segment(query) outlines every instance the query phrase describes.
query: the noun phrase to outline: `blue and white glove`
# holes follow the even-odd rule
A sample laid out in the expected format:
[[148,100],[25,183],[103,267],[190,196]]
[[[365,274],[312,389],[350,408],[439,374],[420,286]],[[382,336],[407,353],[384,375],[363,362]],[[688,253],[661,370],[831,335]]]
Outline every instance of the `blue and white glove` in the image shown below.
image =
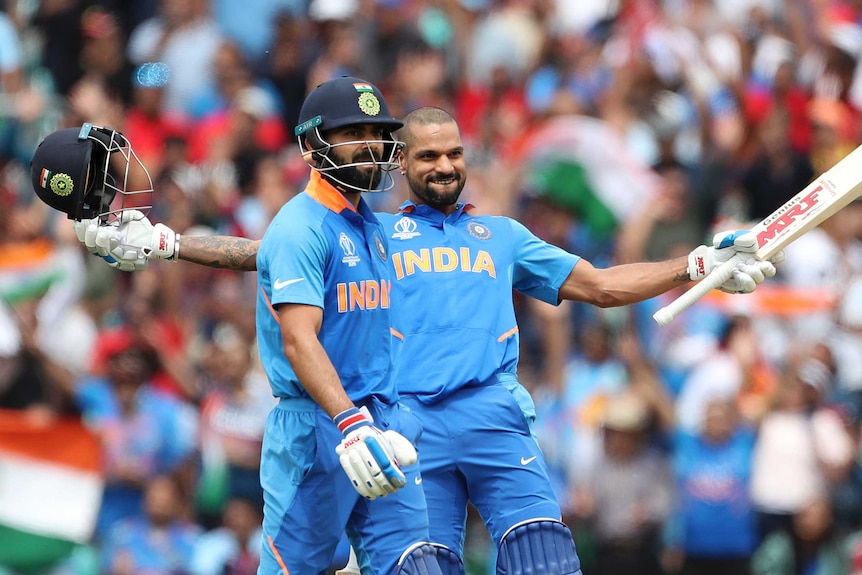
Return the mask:
[[418,460],[417,452],[411,442],[400,434],[392,430],[382,431],[373,425],[373,420],[366,412],[354,407],[339,413],[333,420],[343,435],[343,439],[336,449],[341,465],[357,492],[364,497],[370,500],[387,495],[406,485],[406,478],[400,467],[412,465]]
[[732,273],[731,277],[717,289],[729,293],[750,293],[768,277],[773,277],[776,273],[775,265],[785,260],[784,251],[780,252],[768,260],[760,260],[754,257],[757,247],[756,236],[747,230],[732,230],[717,233],[714,237],[712,246],[701,245],[688,255],[688,270],[690,278],[694,281],[698,281],[710,274],[712,270],[726,262],[738,253],[751,255],[738,263]]
[[151,257],[174,260],[178,257],[179,235],[163,224],[153,225],[142,212],[135,210],[123,210],[116,219],[105,224],[96,219],[92,219],[73,222],[73,227],[80,242],[92,253],[101,257],[110,265],[122,271],[136,271],[146,268]]

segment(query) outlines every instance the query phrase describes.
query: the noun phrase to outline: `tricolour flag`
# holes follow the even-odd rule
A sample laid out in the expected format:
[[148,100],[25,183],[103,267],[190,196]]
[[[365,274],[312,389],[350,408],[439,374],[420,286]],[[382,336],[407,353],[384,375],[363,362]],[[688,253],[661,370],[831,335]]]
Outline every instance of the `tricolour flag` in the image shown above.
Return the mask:
[[43,188],[47,188],[50,179],[52,175],[50,171],[45,168],[42,168],[40,176],[40,186]]
[[353,85],[358,92],[373,92],[373,88],[370,84],[366,83],[354,83]]
[[33,419],[23,412],[0,410],[0,566],[27,571],[50,565],[69,554],[76,545],[90,541],[98,514],[104,482],[101,470],[101,453],[98,439],[76,418],[61,418],[47,424]]

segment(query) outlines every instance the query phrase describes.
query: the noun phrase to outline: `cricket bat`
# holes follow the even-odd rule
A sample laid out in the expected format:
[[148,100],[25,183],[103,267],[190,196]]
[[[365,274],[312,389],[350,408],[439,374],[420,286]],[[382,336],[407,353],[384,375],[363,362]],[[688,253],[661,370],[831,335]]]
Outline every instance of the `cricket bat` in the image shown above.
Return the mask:
[[661,326],[665,326],[677,315],[729,279],[737,263],[752,256],[761,260],[767,260],[801,236],[819,225],[858,197],[862,191],[862,144],[767,217],[750,229],[757,237],[757,250],[752,254],[737,254],[725,263],[713,270],[710,274],[668,305],[658,310],[652,317]]

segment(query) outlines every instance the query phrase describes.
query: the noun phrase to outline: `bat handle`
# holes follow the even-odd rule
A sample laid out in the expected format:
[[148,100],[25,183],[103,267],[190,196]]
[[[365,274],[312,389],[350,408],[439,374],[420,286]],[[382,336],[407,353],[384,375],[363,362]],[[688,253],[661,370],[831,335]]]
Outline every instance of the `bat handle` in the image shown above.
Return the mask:
[[722,264],[690,289],[664,307],[660,309],[653,315],[653,319],[662,327],[666,326],[673,318],[696,302],[712,290],[718,287],[730,278],[738,262],[742,261],[751,255],[738,253]]

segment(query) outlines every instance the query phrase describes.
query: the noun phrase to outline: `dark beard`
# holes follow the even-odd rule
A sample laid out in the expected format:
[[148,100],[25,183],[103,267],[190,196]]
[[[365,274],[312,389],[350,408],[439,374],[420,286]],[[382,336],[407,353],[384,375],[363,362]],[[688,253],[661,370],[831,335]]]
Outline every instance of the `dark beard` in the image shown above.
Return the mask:
[[382,176],[382,171],[378,168],[368,171],[363,171],[356,167],[342,167],[329,173],[342,182],[363,190],[375,190],[379,186]]
[[441,208],[454,205],[456,204],[465,185],[465,179],[455,174],[456,182],[457,183],[455,191],[447,194],[439,194],[433,191],[430,186],[433,181],[420,182],[413,180],[409,181],[410,190],[427,205],[437,208]]
[[[357,166],[343,167],[346,162],[337,157],[333,158],[340,167],[328,173],[342,182],[363,190],[376,190],[380,184],[382,177],[382,171],[379,166],[369,170],[367,169],[362,170]],[[362,162],[366,161],[371,163],[372,159],[365,154],[360,157],[355,157],[351,159],[351,163]],[[335,182],[336,187],[339,182]]]

